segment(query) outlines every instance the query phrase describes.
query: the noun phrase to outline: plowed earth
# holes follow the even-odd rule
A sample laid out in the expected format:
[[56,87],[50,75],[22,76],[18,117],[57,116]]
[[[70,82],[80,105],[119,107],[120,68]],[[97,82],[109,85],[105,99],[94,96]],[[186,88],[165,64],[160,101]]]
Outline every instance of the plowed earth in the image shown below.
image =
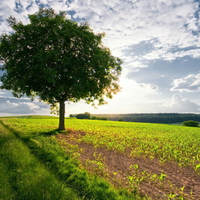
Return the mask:
[[57,135],[58,142],[66,149],[66,151],[79,159],[82,166],[87,169],[90,173],[94,173],[106,179],[117,188],[126,188],[132,192],[136,192],[146,199],[159,200],[171,199],[200,200],[200,175],[196,173],[191,167],[180,167],[174,162],[161,163],[156,159],[151,159],[143,157],[131,157],[128,149],[123,153],[110,150],[105,147],[94,147],[93,145],[82,142],[79,140],[87,133],[71,130],[70,133]]

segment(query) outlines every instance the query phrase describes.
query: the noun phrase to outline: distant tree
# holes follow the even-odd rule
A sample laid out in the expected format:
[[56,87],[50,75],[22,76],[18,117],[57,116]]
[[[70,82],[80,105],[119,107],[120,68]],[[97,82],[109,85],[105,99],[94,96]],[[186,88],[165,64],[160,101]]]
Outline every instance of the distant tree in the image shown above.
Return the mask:
[[10,17],[8,20],[9,26],[13,29],[12,33],[2,35],[0,39],[0,60],[3,64],[1,70],[5,72],[1,78],[2,84],[1,89],[13,90],[13,95],[19,98],[25,95],[33,99],[38,96],[42,101],[47,102],[54,107],[57,104],[59,104],[59,129],[64,131],[65,127],[64,119],[65,113],[65,101],[77,102],[82,99],[86,101],[86,103],[94,105],[94,102],[98,102],[98,105],[106,104],[105,97],[112,98],[114,94],[118,92],[120,88],[118,84],[118,80],[122,70],[121,66],[122,62],[119,58],[112,56],[110,50],[102,45],[102,38],[106,35],[103,33],[95,34],[90,28],[87,23],[79,24],[66,18],[64,12],[57,13],[52,9],[48,9],[40,8],[38,12],[29,16],[30,23],[25,25],[21,22],[17,22],[16,18]]
[[89,112],[85,112],[84,114],[86,118],[87,117],[89,120],[91,118],[91,114]]
[[105,117],[101,117],[93,116],[90,118],[93,120],[105,120],[105,121],[109,119]]
[[96,119],[100,120],[104,120],[107,121],[109,119],[105,117],[99,117]]
[[199,122],[198,121],[188,120],[190,121],[185,121],[183,122],[183,126],[197,127],[199,126]]
[[91,118],[91,114],[88,112],[84,112],[86,113],[77,114],[76,117],[78,119],[90,119]]
[[137,118],[133,116],[131,119],[132,122],[136,122],[137,120]]
[[95,120],[99,117],[94,116],[91,117],[92,120]]

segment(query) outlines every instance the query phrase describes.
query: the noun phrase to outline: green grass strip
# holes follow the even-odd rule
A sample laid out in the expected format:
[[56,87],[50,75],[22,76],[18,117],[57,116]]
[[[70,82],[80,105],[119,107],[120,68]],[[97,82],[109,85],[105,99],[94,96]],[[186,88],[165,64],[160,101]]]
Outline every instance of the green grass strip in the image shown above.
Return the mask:
[[44,165],[40,163],[38,159],[30,153],[29,148],[11,132],[4,127],[0,123],[0,187],[0,199],[3,200],[40,200],[56,200],[69,199],[73,200],[80,199],[76,195],[71,189],[67,188],[65,184],[61,181],[56,178]]

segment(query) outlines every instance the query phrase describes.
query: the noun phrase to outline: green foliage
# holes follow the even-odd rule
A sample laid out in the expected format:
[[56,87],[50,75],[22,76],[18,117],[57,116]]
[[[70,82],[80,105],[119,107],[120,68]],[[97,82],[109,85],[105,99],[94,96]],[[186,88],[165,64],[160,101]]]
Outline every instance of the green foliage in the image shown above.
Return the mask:
[[183,122],[183,126],[197,127],[199,126],[199,122],[198,121],[188,120],[190,121],[185,121]]
[[90,118],[93,120],[107,120],[109,119],[105,117],[101,117],[93,116]]
[[30,23],[25,25],[11,17],[7,20],[14,32],[0,36],[0,59],[3,63],[2,69],[5,73],[1,78],[2,84],[1,88],[13,91],[13,95],[19,98],[26,95],[32,99],[38,96],[43,101],[53,104],[60,103],[60,114],[63,127],[64,113],[64,102],[69,101],[76,102],[82,99],[89,103],[93,103],[97,101],[99,105],[106,104],[105,97],[112,98],[114,94],[118,92],[120,88],[118,84],[119,76],[122,70],[121,66],[122,62],[119,58],[112,56],[110,50],[102,45],[102,38],[106,35],[102,33],[95,34],[87,23],[79,24],[70,20],[65,18],[65,13],[63,12],[56,14],[53,9],[40,8],[38,12],[29,16]]
[[2,82],[1,89],[13,90],[13,95],[19,98],[25,95],[33,99],[38,95],[39,99],[52,105],[51,107],[54,114],[58,114],[58,109],[56,105],[59,102],[60,108],[59,112],[60,116],[59,129],[65,130],[64,121],[65,110],[64,102],[69,101],[76,102],[82,99],[86,101],[86,103],[94,105],[94,102],[98,102],[98,106],[106,103],[105,98],[112,98],[114,94],[120,90],[118,83],[122,63],[121,59],[112,56],[110,50],[102,45],[102,38],[106,35],[102,33],[95,34],[87,23],[79,24],[70,20],[65,18],[65,13],[63,12],[56,14],[53,9],[40,8],[38,12],[28,16],[31,23],[24,25],[11,16],[8,20],[9,25],[14,31],[10,34],[5,34],[0,37],[0,59],[3,63],[1,69],[4,73],[0,80]]
[[76,117],[78,119],[90,119],[91,118],[91,114],[88,112],[84,112],[86,113],[77,114]]
[[75,115],[71,114],[70,116],[72,117],[76,117],[78,119],[85,119],[100,120],[107,120],[109,119],[105,117],[101,117],[91,116],[92,115],[88,112],[84,112],[86,113],[82,113]]
[[50,108],[51,112],[50,113],[54,115],[59,115],[59,108],[58,103],[53,103],[55,104],[50,104]]

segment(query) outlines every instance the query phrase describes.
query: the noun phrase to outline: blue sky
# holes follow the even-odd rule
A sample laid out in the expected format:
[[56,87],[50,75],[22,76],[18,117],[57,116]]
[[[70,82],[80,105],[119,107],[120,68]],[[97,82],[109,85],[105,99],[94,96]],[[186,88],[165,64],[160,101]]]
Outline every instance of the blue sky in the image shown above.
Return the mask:
[[[66,115],[85,112],[96,113],[147,113],[178,112],[183,113],[187,112],[200,113],[200,10],[200,0],[91,0],[1,0],[0,15],[0,33],[7,33],[11,31],[7,24],[6,19],[11,15],[24,23],[28,23],[27,15],[37,12],[39,7],[50,7],[58,11],[67,11],[67,17],[78,22],[88,22],[95,33],[102,32],[106,32],[106,37],[104,40],[104,45],[110,48],[113,55],[119,57],[124,61],[123,66],[123,71],[120,80],[121,92],[114,96],[113,100],[108,100],[108,104],[95,109],[81,101],[78,103],[66,103]],[[0,90],[0,115],[35,114],[49,114],[49,106],[37,100],[33,102],[26,98],[17,99],[12,96],[10,91]]]

